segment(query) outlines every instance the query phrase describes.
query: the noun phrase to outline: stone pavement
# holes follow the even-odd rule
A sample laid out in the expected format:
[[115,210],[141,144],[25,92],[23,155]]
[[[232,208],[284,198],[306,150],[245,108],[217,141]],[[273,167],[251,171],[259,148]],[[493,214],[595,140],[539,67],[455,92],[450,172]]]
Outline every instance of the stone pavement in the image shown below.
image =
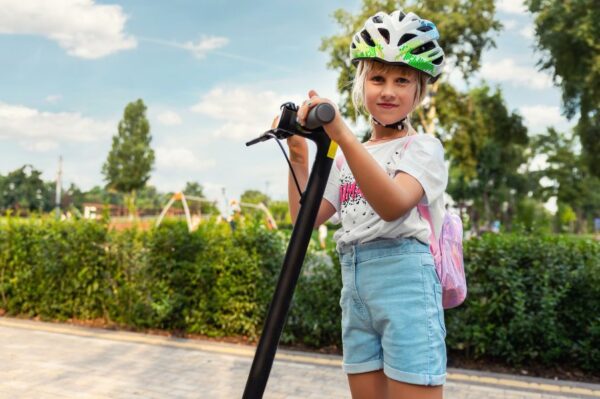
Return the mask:
[[[0,317],[0,398],[62,399],[69,398],[200,398],[204,399],[241,398],[255,349],[249,346],[170,338],[136,333],[120,332]],[[279,350],[265,393],[264,399],[350,398],[346,378],[341,369],[340,357]],[[600,385],[559,382],[548,380],[451,369],[445,389],[445,399],[537,399],[600,398]]]

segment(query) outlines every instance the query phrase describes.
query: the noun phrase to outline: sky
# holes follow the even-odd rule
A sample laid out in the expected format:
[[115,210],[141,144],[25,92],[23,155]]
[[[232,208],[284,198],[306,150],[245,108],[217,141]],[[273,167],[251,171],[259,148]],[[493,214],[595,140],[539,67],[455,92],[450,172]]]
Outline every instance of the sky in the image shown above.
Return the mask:
[[[287,196],[287,165],[276,143],[269,141],[250,147],[244,143],[268,129],[282,102],[303,102],[309,89],[314,89],[321,95],[337,102],[336,73],[327,68],[328,55],[318,50],[323,38],[338,33],[339,29],[331,14],[342,7],[353,14],[359,11],[361,2],[357,0],[306,0],[295,2],[267,0],[248,1],[186,0],[159,1],[137,0],[0,0],[0,175],[29,164],[42,172],[44,180],[55,180],[60,155],[63,159],[63,188],[73,182],[85,191],[104,183],[101,172],[126,104],[141,98],[146,103],[156,160],[149,183],[162,192],[182,190],[188,180],[201,183],[208,198],[217,200],[238,198],[245,190],[256,189],[267,193],[271,198],[284,200]],[[539,72],[536,63],[540,55],[534,48],[533,21],[519,0],[498,0],[497,15],[505,28],[494,37],[497,47],[483,53],[481,70],[467,83],[471,86],[484,82],[502,90],[508,109],[521,114],[531,134],[543,132],[549,125],[565,131],[575,124],[561,116],[559,89],[553,86],[549,72]],[[446,68],[444,77],[463,90],[467,85],[455,70]]]

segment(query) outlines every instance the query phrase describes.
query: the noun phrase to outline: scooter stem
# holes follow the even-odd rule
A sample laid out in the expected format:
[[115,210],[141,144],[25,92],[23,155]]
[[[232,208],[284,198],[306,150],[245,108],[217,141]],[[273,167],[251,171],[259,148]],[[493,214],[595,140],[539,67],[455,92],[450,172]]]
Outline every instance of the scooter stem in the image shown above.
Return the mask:
[[335,154],[337,149],[337,144],[330,139],[321,127],[309,133],[301,135],[313,141],[317,144],[317,151],[306,189],[301,198],[299,214],[290,239],[277,285],[271,302],[243,395],[243,399],[262,399],[280,338],[309,243]]

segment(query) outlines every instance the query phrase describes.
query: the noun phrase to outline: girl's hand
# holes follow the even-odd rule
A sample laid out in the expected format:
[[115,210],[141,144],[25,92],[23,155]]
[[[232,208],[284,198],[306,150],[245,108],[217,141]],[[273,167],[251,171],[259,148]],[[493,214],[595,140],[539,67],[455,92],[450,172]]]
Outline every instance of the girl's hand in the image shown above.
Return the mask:
[[[293,135],[286,139],[287,144],[289,149],[290,162],[297,163],[308,163],[308,146],[305,138],[297,135]],[[279,123],[279,116],[276,116],[272,122],[271,129],[273,129],[277,127]]]
[[338,143],[349,133],[351,134],[342,119],[337,106],[329,99],[319,97],[315,90],[310,90],[308,94],[309,99],[303,102],[297,113],[297,118],[300,125],[304,126],[305,124],[308,113],[312,108],[321,103],[330,103],[334,108],[336,113],[334,118],[330,123],[323,125],[325,131],[331,139]]

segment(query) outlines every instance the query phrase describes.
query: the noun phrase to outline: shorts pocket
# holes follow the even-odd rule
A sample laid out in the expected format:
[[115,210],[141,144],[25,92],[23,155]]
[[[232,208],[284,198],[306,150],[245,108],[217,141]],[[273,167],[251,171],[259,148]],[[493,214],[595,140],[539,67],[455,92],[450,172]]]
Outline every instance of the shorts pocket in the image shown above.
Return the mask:
[[446,329],[444,317],[444,312],[442,304],[442,286],[436,282],[435,284],[434,282],[434,291],[437,310],[438,320],[441,328],[443,332],[444,336],[446,336]]

